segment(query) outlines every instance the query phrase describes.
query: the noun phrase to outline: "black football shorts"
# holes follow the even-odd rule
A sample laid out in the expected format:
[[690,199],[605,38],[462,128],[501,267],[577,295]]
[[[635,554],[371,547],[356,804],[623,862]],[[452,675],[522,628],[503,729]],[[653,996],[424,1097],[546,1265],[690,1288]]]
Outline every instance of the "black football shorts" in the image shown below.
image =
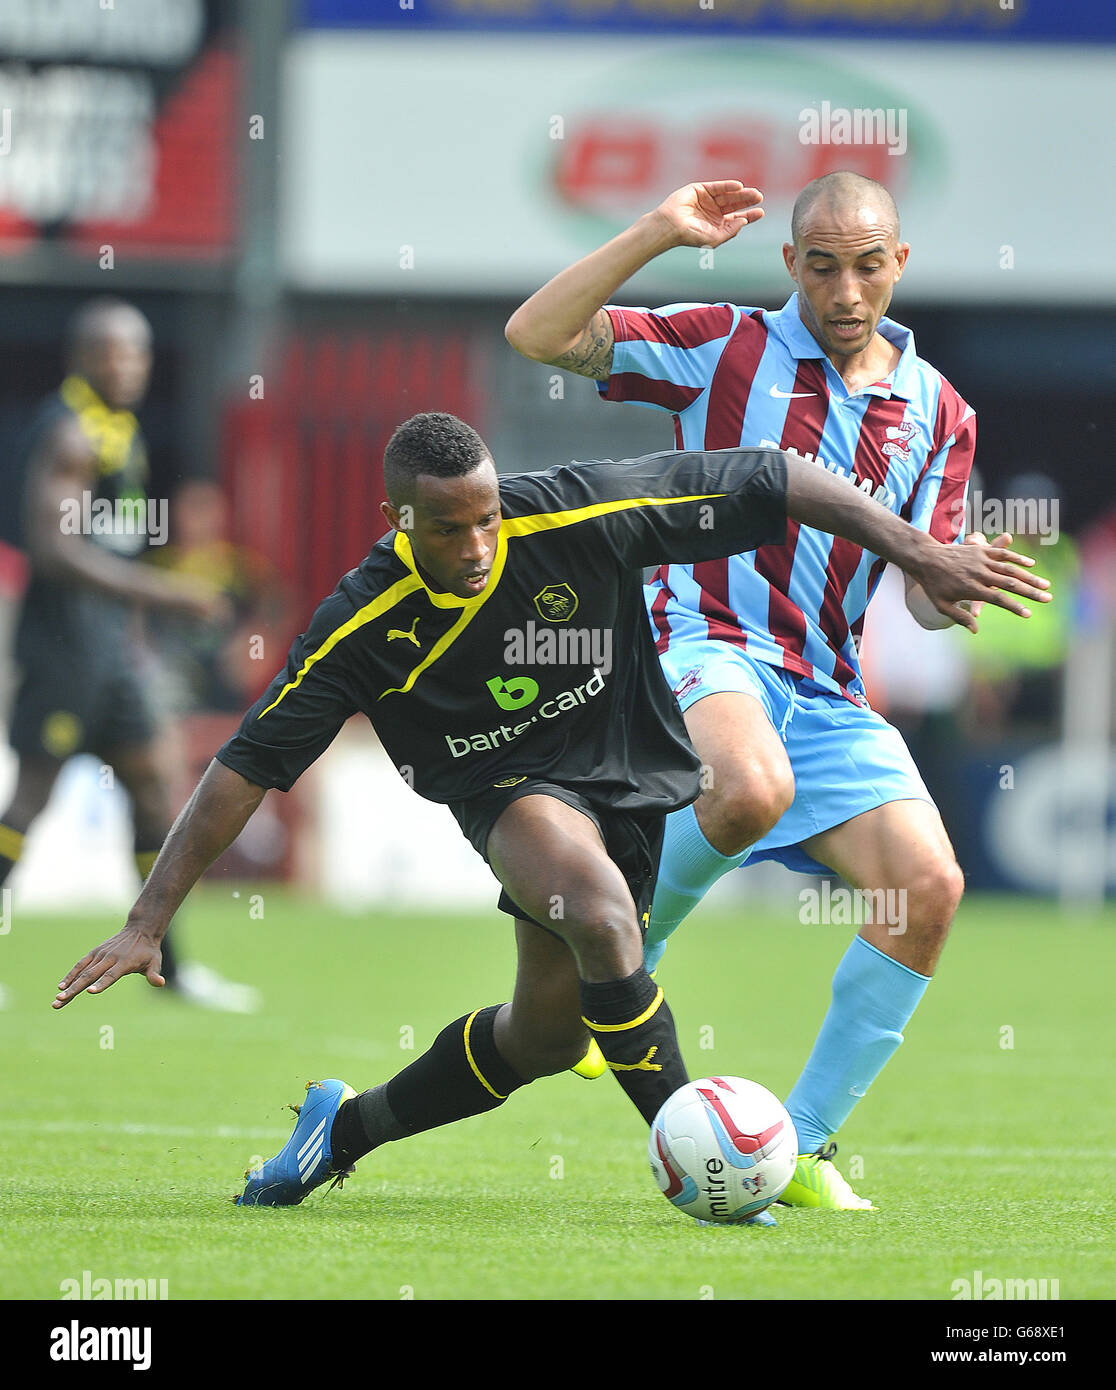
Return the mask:
[[[449,805],[466,837],[487,862],[487,840],[498,818],[508,806],[525,795],[549,795],[582,812],[596,825],[609,856],[622,872],[637,909],[637,916],[642,929],[646,929],[657,876],[666,818],[661,813],[645,814],[619,810],[591,800],[582,792],[548,781],[528,778],[510,787],[495,787],[477,796]],[[498,904],[500,910],[518,919],[529,921],[556,935],[551,928],[539,922],[523,909],[502,888]]]

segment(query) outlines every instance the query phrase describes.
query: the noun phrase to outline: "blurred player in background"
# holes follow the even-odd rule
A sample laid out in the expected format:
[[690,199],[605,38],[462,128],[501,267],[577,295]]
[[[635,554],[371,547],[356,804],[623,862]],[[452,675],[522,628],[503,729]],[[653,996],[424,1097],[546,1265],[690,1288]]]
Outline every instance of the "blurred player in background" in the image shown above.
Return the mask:
[[[832,1138],[896,1049],[935,967],[963,890],[963,878],[937,810],[899,734],[867,706],[857,650],[863,616],[884,562],[855,544],[791,523],[785,541],[722,561],[661,567],[646,594],[661,659],[712,785],[668,824],[647,945],[649,969],[657,965],[665,940],[722,875],[748,860],[775,859],[800,872],[840,875],[857,890],[905,892],[904,921],[866,924],[836,969],[831,1004],[808,1062],[786,1102],[802,1142],[802,1157],[783,1201],[797,1205],[868,1210],[833,1165]],[[607,305],[618,288],[652,259],[672,247],[719,247],[762,216],[761,192],[734,181],[688,184],[603,247],[563,271],[521,306],[506,325],[508,341],[526,356],[595,379],[603,399],[643,404],[673,413],[677,447],[714,449],[773,444],[808,457],[942,541],[960,541],[967,483],[975,446],[975,414],[938,372],[916,355],[912,333],[884,316],[908,258],[894,202],[884,186],[857,174],[836,172],[813,182],[798,196],[783,257],[797,291],[777,313],[727,304],[675,304],[656,311]],[[950,626],[908,577],[907,605],[923,627]]]
[[[340,1079],[311,1083],[293,1135],[279,1155],[247,1174],[244,1205],[291,1205],[380,1145],[493,1109],[526,1082],[574,1066],[593,1037],[625,1092],[647,1122],[687,1078],[670,1009],[643,965],[643,939],[666,814],[697,796],[701,770],[662,672],[643,613],[641,571],[653,558],[712,557],[731,548],[777,541],[789,515],[857,537],[917,574],[947,612],[964,596],[990,598],[1024,614],[1027,608],[997,588],[1042,600],[1045,595],[1003,555],[941,546],[816,467],[774,449],[671,453],[499,477],[481,436],[458,418],[441,413],[416,416],[396,430],[385,453],[385,517],[394,528],[321,604],[281,670],[213,761],[171,832],[122,931],[75,963],[60,985],[53,1007],[61,1008],[86,989],[96,995],[127,973],[156,974],[166,924],[209,863],[234,840],[271,787],[286,790],[324,752],[352,713],[365,713],[395,765],[422,797],[449,805],[463,832],[492,868],[503,889],[498,905],[515,920],[518,961],[513,999],[458,1018],[440,1033],[429,1050],[395,1077],[356,1096]],[[582,636],[563,661],[508,644],[540,629],[549,637],[576,612]]]
[[[225,599],[208,579],[166,575],[135,561],[146,547],[153,515],[145,492],[148,470],[144,443],[134,411],[146,393],[152,362],[152,333],[145,315],[121,299],[101,298],[85,303],[71,322],[66,345],[68,375],[37,413],[27,441],[22,504],[30,576],[16,633],[15,656],[22,673],[10,717],[10,742],[19,759],[15,793],[0,817],[0,884],[20,858],[26,834],[46,805],[63,763],[78,753],[93,753],[112,769],[130,800],[137,871],[145,879],[173,820],[168,777],[157,754],[157,721],[144,677],[144,654],[134,631],[138,609],[212,622],[225,611]],[[180,997],[215,1008],[246,1012],[257,1005],[254,989],[228,983],[204,966],[178,961],[173,945],[163,953],[162,978]]]
[[273,636],[282,628],[284,608],[280,578],[265,557],[229,539],[228,504],[222,488],[213,480],[193,479],[176,488],[171,505],[171,543],[149,549],[144,558],[164,573],[212,583],[227,600],[227,612],[220,619],[160,614],[147,632],[166,675],[166,704],[178,716],[219,712],[240,715],[259,690],[262,657],[253,655],[253,643],[270,652]]
[[1033,558],[1059,594],[1059,603],[1035,613],[1025,628],[999,622],[997,612],[990,610],[983,616],[981,640],[971,651],[972,679],[968,715],[970,737],[986,741],[1006,737],[1009,728],[1055,737],[1062,717],[1062,674],[1074,633],[1081,577],[1081,559],[1076,543],[1059,527],[1061,500],[1057,484],[1046,474],[1031,472],[1007,479],[1003,495],[1016,515],[1006,523],[1012,527],[1012,549]]
[[[149,548],[144,558],[163,572],[213,582],[227,600],[227,611],[217,620],[162,614],[145,624],[145,640],[153,655],[152,676],[159,706],[169,714],[161,733],[167,766],[173,769],[174,803],[181,806],[204,771],[214,753],[235,731],[245,707],[259,695],[276,652],[286,649],[284,584],[268,559],[230,539],[228,500],[221,486],[209,479],[190,479],[176,489],[171,500],[170,543]],[[233,877],[283,877],[292,835],[276,807],[264,807],[229,852],[224,866]]]

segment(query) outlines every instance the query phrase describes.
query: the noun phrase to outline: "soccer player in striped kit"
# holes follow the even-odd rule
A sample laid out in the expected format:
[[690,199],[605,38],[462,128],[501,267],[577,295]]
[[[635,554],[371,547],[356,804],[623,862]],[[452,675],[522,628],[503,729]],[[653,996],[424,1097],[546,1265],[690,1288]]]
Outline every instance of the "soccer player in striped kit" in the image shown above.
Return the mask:
[[[810,1057],[786,1103],[800,1135],[801,1160],[783,1201],[810,1207],[873,1209],[837,1172],[831,1138],[890,1058],[934,971],[962,893],[964,881],[942,822],[901,736],[868,706],[857,653],[863,618],[884,562],[855,544],[791,522],[785,541],[719,561],[661,566],[645,593],[660,656],[699,755],[713,775],[697,803],[669,817],[645,960],[653,970],[671,933],[724,872],[769,858],[806,873],[838,873],[870,902],[906,902],[902,921],[876,921],[861,928],[836,969],[830,1005]],[[559,274],[520,307],[506,325],[508,341],[526,356],[592,378],[603,397],[670,411],[679,449],[774,445],[810,458],[941,541],[960,542],[975,441],[974,412],[939,372],[917,355],[911,332],[885,315],[909,255],[893,199],[883,186],[856,173],[838,172],[811,182],[798,196],[783,257],[796,292],[775,312],[729,304],[674,304],[658,310],[615,307],[608,302],[629,277],[668,248],[721,246],[763,216],[761,192],[732,181],[688,184],[602,247]],[[907,606],[924,627],[950,626],[908,579]]]

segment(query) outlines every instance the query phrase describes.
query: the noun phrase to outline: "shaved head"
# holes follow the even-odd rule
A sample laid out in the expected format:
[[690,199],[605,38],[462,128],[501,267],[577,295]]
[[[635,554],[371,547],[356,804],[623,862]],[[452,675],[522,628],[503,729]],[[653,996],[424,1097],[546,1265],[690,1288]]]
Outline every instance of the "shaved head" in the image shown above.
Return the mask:
[[113,409],[129,409],[140,401],[145,393],[151,368],[152,328],[145,315],[126,300],[110,296],[102,296],[88,301],[78,309],[68,324],[66,342],[67,368],[85,379]]
[[899,241],[899,217],[894,201],[885,186],[859,173],[838,170],[808,183],[796,200],[792,217],[792,240],[782,246],[785,266],[798,288],[798,315],[849,385],[881,378],[893,365],[899,351],[877,331],[908,258],[911,247]]
[[792,214],[791,233],[793,241],[797,246],[819,213],[828,220],[845,219],[863,210],[874,214],[878,224],[886,228],[898,243],[900,233],[899,214],[892,196],[882,184],[863,175],[850,171],[835,171],[812,181],[798,194]]
[[103,296],[88,301],[78,309],[69,322],[67,332],[67,346],[71,355],[111,339],[126,338],[139,344],[150,344],[151,330],[148,320],[136,307],[124,300],[110,296]]

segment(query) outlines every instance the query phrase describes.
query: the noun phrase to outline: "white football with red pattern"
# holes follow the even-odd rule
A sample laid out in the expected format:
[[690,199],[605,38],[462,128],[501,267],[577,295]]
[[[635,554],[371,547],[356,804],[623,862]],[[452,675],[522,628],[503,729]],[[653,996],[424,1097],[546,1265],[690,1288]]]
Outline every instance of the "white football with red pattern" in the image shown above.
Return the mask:
[[744,1222],[776,1201],[793,1177],[799,1144],[793,1123],[782,1103],[768,1090],[754,1081],[728,1076],[715,1076],[688,1083],[673,1094],[660,1109],[652,1125],[648,1149],[652,1172],[664,1195],[675,1207],[699,1220],[730,1224]]

